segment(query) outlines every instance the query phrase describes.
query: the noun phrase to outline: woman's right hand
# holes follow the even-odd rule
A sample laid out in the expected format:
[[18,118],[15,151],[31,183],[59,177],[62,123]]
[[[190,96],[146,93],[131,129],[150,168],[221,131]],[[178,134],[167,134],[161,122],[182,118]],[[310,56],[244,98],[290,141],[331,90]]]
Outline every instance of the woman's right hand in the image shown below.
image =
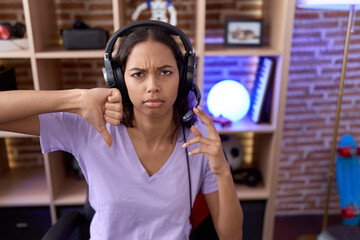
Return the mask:
[[122,107],[122,100],[121,95],[119,90],[114,88],[109,89],[105,88],[93,88],[95,89],[82,90],[83,100],[81,108],[79,114],[97,130],[102,136],[109,148],[112,144],[112,138],[110,134],[106,128],[106,122],[107,122],[113,125],[119,125],[121,120],[123,116]]

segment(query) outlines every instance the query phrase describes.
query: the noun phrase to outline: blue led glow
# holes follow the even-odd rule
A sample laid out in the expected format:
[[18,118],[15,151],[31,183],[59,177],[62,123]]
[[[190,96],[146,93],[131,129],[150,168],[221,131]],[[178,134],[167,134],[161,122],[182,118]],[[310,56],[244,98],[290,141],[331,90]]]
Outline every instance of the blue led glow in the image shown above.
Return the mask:
[[355,5],[357,9],[358,9],[360,2],[360,0],[297,0],[297,7],[300,8],[314,9],[333,10],[349,10],[351,5]]
[[246,88],[241,84],[233,80],[223,80],[212,87],[207,97],[207,104],[209,112],[216,117],[222,116],[234,122],[241,120],[247,113],[250,107],[250,97],[248,92]]
[[[329,10],[349,10],[350,8],[350,6],[348,5],[340,5],[342,4],[336,5],[330,5],[332,4],[326,5],[311,5],[301,4],[297,4],[298,9],[299,8],[310,9]],[[354,7],[357,9],[359,9],[359,6]]]

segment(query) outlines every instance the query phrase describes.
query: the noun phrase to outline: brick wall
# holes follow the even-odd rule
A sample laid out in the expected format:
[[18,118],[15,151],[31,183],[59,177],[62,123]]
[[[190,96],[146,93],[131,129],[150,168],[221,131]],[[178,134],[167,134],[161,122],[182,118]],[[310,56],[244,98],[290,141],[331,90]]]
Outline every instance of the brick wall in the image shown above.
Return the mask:
[[[330,156],[338,87],[339,82],[347,14],[343,12],[305,10],[297,8],[293,34],[287,98],[279,176],[276,210],[277,214],[291,214],[322,213],[324,207],[326,183]],[[359,21],[357,21],[351,44],[339,135],[349,131],[360,141],[360,124],[356,122],[359,117],[360,89],[357,79],[360,74],[360,68],[358,63],[360,47]],[[72,1],[68,0],[56,0],[59,29],[71,27],[75,19],[82,19],[91,27],[102,27],[112,32],[112,19],[111,0]],[[220,79],[229,78],[243,83],[250,91],[253,83],[257,58],[239,57],[217,58],[205,57],[204,91],[206,91]],[[226,17],[244,17],[261,18],[261,0],[209,0],[207,6],[207,36],[222,36],[223,22]],[[102,65],[102,60],[73,59],[75,60],[61,60],[61,69],[65,88],[104,86],[100,69]],[[42,160],[37,139],[9,139],[7,143],[10,162],[16,161],[22,165],[37,164]],[[194,25],[194,0],[175,0],[173,2],[178,12],[178,24],[188,35],[193,35]],[[30,64],[29,60],[1,60],[2,64],[16,67],[16,76],[20,89],[33,89]],[[24,21],[21,0],[3,0],[0,4],[0,22],[8,21],[13,24],[17,21]],[[332,212],[338,212],[339,206],[335,180],[334,181],[330,207]],[[125,3],[127,20],[137,5],[143,2],[126,0]],[[252,145],[251,137],[245,135],[239,137],[248,147]],[[140,19],[146,19],[151,15],[147,12],[142,13]],[[203,102],[207,102],[205,94]]]
[[[327,179],[331,154],[332,137],[334,130],[336,106],[343,54],[347,20],[347,12],[341,11],[333,11],[296,9],[296,14],[293,34],[288,84],[287,100],[284,124],[284,130],[277,199],[277,214],[322,213],[324,208]],[[360,70],[359,53],[360,45],[359,22],[357,20],[351,40],[350,51],[344,91],[338,141],[344,133],[353,134],[358,143],[360,139],[359,119],[360,115],[359,109],[360,95],[359,84]],[[332,185],[330,212],[339,214],[339,201],[335,179]]]

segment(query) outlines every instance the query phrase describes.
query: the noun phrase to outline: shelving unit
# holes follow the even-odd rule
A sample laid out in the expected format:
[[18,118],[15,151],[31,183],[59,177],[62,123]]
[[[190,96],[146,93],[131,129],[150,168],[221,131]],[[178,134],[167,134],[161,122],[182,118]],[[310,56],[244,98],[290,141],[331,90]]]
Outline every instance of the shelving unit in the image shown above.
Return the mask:
[[30,172],[29,170],[24,168],[20,168],[12,169],[3,174],[0,180],[0,187],[2,190],[0,197],[0,206],[37,206],[48,205],[50,204],[49,193],[47,190],[45,174],[44,170],[41,166],[36,168],[32,168]]
[[102,50],[73,50],[71,51],[65,50],[60,46],[56,46],[43,51],[40,51],[34,54],[37,59],[73,59],[75,55],[77,59],[86,59],[95,58],[99,59],[103,58],[104,51]]
[[0,52],[0,58],[5,59],[5,58],[12,59],[10,58],[16,59],[20,59],[24,58],[25,59],[29,59],[30,57],[30,51],[28,50],[19,50],[15,51],[10,51]]
[[[262,240],[272,239],[274,222],[278,164],[280,156],[284,110],[285,104],[292,29],[295,5],[295,0],[264,0],[262,8],[266,40],[263,47],[257,48],[236,48],[213,44],[206,45],[204,40],[206,33],[206,0],[196,0],[196,13],[194,19],[195,29],[193,39],[198,58],[198,67],[197,82],[201,90],[203,82],[204,57],[211,56],[272,56],[276,61],[271,122],[266,124],[254,124],[247,118],[229,127],[218,129],[220,134],[227,134],[236,135],[250,132],[254,133],[254,156],[255,162],[263,177],[263,183],[254,188],[236,184],[236,190],[240,200],[265,200],[266,204],[264,218]],[[14,170],[10,169],[7,163],[6,150],[3,139],[17,137],[26,138],[34,136],[4,132],[0,132],[0,203],[0,207],[25,206],[49,206],[53,224],[57,219],[57,206],[80,205],[85,201],[86,183],[67,176],[63,157],[61,152],[45,154],[44,159],[44,167]],[[103,59],[103,50],[96,50],[68,51],[61,46],[57,45],[58,30],[56,26],[55,2],[50,0],[42,0],[36,1],[22,0],[29,44],[29,50],[0,52],[0,59],[30,59],[34,89],[38,90],[57,89],[63,89],[63,84],[61,78],[61,59]],[[126,4],[124,0],[112,0],[113,20],[114,31],[125,25],[124,8]]]

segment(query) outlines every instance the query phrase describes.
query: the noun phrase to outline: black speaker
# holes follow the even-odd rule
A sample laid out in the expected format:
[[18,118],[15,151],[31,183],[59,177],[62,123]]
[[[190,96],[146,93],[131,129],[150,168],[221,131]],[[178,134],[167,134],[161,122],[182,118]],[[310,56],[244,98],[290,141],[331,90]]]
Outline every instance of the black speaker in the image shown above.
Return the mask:
[[62,30],[63,45],[65,49],[71,50],[90,49],[104,49],[107,42],[107,34],[105,30],[94,28],[90,28],[86,29],[66,29]]
[[232,172],[234,182],[237,183],[242,184],[246,184],[247,186],[254,187],[262,180],[262,176],[259,170],[255,168],[241,168]]
[[0,67],[0,91],[15,90],[17,90],[17,86],[16,82],[15,73],[14,69],[5,69],[4,67]]
[[61,29],[61,33],[63,40],[63,44],[64,48],[70,50],[93,49],[104,49],[106,45],[108,38],[108,32],[102,29],[98,28],[89,28],[84,22],[80,20],[76,20],[73,25],[73,28],[65,29]]

